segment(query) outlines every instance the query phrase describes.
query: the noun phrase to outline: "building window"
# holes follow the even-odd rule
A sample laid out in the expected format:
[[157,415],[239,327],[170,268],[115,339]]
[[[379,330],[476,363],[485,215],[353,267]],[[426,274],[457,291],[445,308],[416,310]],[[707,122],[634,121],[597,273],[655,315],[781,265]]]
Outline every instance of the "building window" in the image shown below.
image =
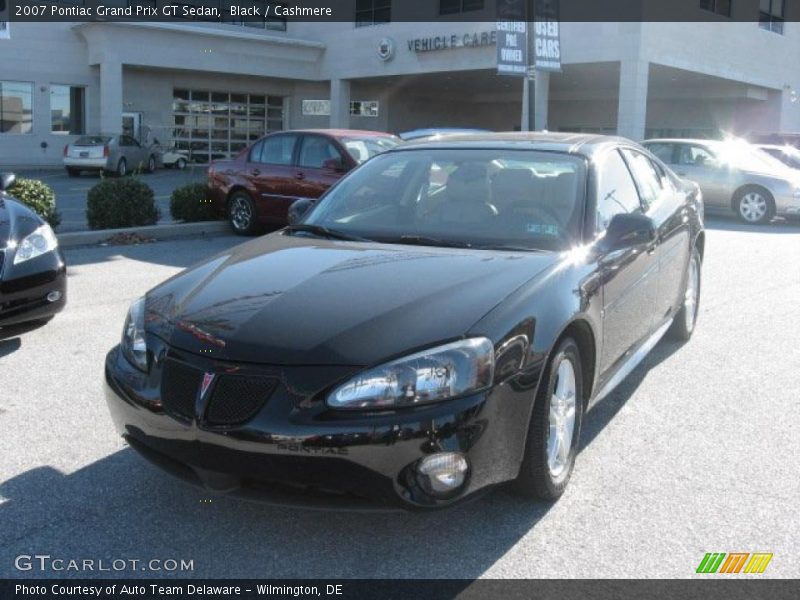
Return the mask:
[[730,17],[731,15],[731,8],[732,0],[700,0],[700,8],[723,16]]
[[6,81],[0,81],[0,134],[32,134],[33,116],[33,83]]
[[439,15],[445,15],[480,10],[484,9],[484,0],[440,0],[439,5]]
[[359,27],[383,23],[387,23],[391,21],[391,0],[356,0],[355,25]]
[[187,152],[191,161],[204,163],[210,160],[233,157],[253,142],[267,133],[284,130],[285,101],[283,97],[260,94],[235,93],[180,89],[175,89],[173,96],[173,139],[177,149]]
[[783,34],[784,28],[785,4],[785,0],[760,0],[759,26],[763,29],[776,33]]
[[85,89],[81,87],[62,85],[50,85],[51,130],[52,133],[81,135],[85,133]]

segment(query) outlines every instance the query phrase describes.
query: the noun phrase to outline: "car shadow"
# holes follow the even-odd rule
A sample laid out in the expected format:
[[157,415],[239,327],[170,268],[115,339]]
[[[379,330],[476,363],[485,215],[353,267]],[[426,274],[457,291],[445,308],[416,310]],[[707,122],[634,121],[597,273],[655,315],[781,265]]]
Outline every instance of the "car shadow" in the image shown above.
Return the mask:
[[[13,562],[18,555],[43,553],[62,558],[113,560],[119,558],[193,560],[194,571],[177,573],[130,571],[110,573],[122,577],[204,577],[225,578],[269,576],[283,578],[475,578],[485,573],[524,537],[532,535],[554,504],[528,501],[501,487],[472,501],[442,511],[418,513],[336,512],[276,507],[213,495],[174,479],[151,467],[130,448],[124,448],[73,472],[65,473],[50,466],[37,467],[0,484],[0,577],[109,577],[103,572],[16,570]],[[619,388],[589,410],[582,449],[587,448],[634,393],[649,370],[668,358],[681,345],[661,342]],[[79,446],[86,437],[76,430],[75,444]],[[537,557],[531,554],[525,560],[536,561]]]
[[800,233],[800,220],[796,219],[791,219],[777,218],[770,223],[765,225],[748,224],[741,221],[731,214],[731,216],[719,214],[707,214],[704,223],[706,229],[736,232],[763,234],[795,234]]
[[22,346],[21,335],[37,329],[45,325],[45,322],[39,321],[38,322],[26,323],[4,327],[0,327],[0,358],[7,356],[18,350]]

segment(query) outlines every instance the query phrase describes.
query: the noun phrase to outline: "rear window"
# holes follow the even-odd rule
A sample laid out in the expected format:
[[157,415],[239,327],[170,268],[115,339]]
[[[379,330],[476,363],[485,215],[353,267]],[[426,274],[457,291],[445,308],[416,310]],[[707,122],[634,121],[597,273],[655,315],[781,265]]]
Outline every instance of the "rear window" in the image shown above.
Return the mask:
[[342,138],[341,141],[349,153],[356,162],[361,163],[376,155],[395,147],[399,144],[399,140],[392,137],[376,137],[350,138]]
[[87,146],[104,145],[111,141],[111,136],[83,136],[78,139],[73,145],[80,146]]

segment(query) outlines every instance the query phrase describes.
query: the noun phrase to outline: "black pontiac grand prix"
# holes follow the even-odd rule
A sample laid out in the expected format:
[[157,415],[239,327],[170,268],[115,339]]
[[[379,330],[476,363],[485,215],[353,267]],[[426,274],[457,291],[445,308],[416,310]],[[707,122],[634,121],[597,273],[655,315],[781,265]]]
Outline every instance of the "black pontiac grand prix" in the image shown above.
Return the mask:
[[586,403],[607,394],[667,332],[686,341],[696,323],[704,242],[702,200],[696,186],[681,180],[650,153],[628,140],[601,136],[511,133],[455,136],[411,143],[374,157],[340,181],[318,202],[298,200],[294,225],[215,256],[165,282],[131,304],[121,343],[106,356],[107,401],[118,430],[133,447],[166,470],[210,489],[284,503],[417,508],[444,507],[506,481],[531,498],[558,499],[573,470]]

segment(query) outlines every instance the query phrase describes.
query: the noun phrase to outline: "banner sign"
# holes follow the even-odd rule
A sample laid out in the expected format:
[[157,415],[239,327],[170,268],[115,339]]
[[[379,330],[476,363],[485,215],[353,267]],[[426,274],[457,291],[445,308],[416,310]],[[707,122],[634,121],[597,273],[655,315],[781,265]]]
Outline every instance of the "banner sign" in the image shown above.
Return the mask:
[[528,56],[528,29],[526,21],[497,21],[497,72],[501,75],[510,75],[523,77],[527,74]]
[[559,0],[535,0],[534,8],[533,45],[534,61],[533,65],[537,70],[548,71],[561,71],[560,27],[559,18]]
[[[302,102],[302,114],[305,116],[330,116],[331,112],[331,107],[330,100],[326,99],[304,99]],[[350,101],[350,116],[374,117],[378,117],[379,113],[379,101]]]

